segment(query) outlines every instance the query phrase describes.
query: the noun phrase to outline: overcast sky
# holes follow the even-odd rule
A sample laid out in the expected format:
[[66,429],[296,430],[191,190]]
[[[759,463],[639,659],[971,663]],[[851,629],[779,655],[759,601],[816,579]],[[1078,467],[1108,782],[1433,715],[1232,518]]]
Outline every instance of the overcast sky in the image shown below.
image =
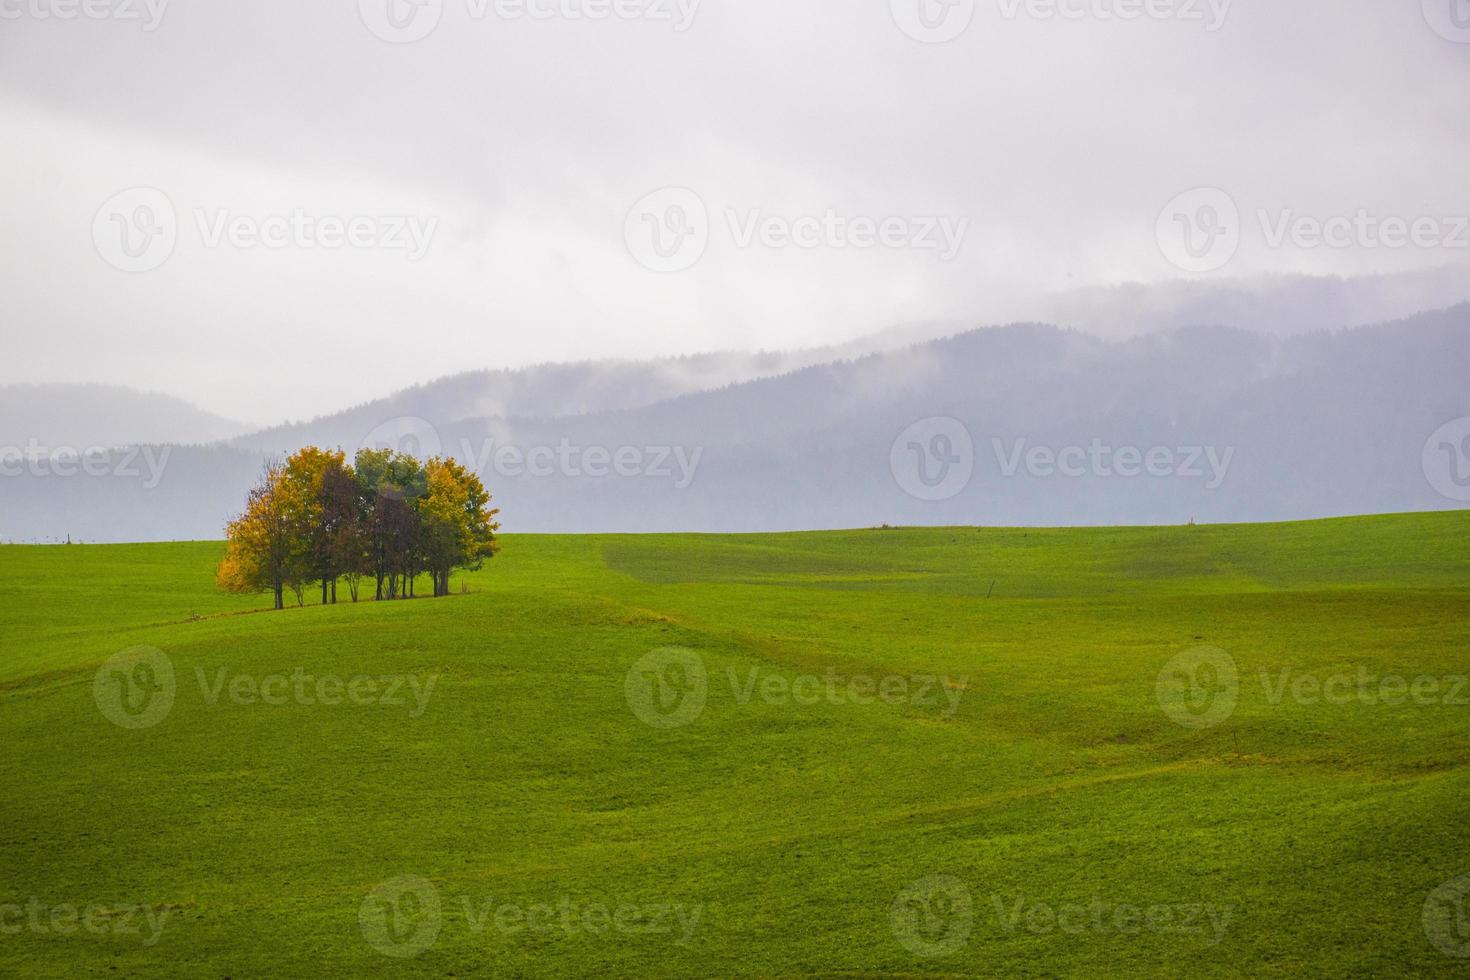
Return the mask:
[[[824,344],[915,321],[1021,319],[1042,294],[1089,285],[1293,272],[1357,274],[1465,265],[1470,236],[1454,218],[1470,214],[1470,2],[1460,0],[656,0],[275,0],[0,0],[0,269],[0,381],[107,381],[177,394],[224,415],[261,423],[325,413],[444,373],[549,360]],[[1338,245],[1317,245],[1302,217],[1337,223]]]

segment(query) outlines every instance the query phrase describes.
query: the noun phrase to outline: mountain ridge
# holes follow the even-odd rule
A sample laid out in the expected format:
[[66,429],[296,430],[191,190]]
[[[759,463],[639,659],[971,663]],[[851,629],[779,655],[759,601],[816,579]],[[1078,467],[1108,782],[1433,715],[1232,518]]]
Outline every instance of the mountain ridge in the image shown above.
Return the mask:
[[[268,448],[224,443],[171,450],[151,487],[147,478],[63,479],[25,474],[0,480],[0,537],[15,539],[157,540],[214,538],[242,501],[263,460],[310,442],[354,451],[366,434],[422,454],[446,452],[480,472],[514,530],[547,532],[770,531],[905,524],[1041,526],[1252,522],[1452,508],[1462,502],[1436,489],[1423,452],[1433,432],[1470,412],[1463,379],[1470,374],[1470,303],[1385,324],[1273,338],[1234,327],[1194,327],[1113,342],[1055,324],[1021,323],[979,330],[616,410],[546,418],[362,418],[346,439],[304,429]],[[947,473],[955,461],[966,477],[937,495],[923,480]],[[1130,473],[1124,461],[1151,453],[1167,472]]]

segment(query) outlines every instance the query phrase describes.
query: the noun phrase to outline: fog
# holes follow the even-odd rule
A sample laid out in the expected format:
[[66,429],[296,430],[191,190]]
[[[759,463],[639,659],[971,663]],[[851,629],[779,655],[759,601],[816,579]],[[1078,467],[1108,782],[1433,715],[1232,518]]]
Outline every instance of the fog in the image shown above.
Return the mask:
[[[1456,217],[1470,214],[1470,119],[1464,111],[1470,48],[1434,5],[1363,0],[1160,2],[1130,20],[1128,2],[889,3],[629,0],[618,5],[377,0],[316,6],[272,0],[247,5],[7,0],[0,9],[1,263],[8,273],[0,304],[0,381],[105,382],[176,395],[224,417],[262,425],[326,414],[441,375],[556,361],[828,346],[911,325],[1049,320],[1117,336],[1211,317],[1209,308],[1094,307],[1123,284],[1244,284],[1279,275],[1370,277],[1405,274],[1424,287],[1357,315],[1351,303],[1317,313],[1312,325],[1373,321],[1454,302],[1470,245]],[[1222,248],[1200,258],[1166,240],[1174,208],[1227,222]],[[166,252],[119,250],[151,230],[170,240]],[[1217,214],[1218,197],[1175,199],[1199,187],[1222,190],[1236,214]]]

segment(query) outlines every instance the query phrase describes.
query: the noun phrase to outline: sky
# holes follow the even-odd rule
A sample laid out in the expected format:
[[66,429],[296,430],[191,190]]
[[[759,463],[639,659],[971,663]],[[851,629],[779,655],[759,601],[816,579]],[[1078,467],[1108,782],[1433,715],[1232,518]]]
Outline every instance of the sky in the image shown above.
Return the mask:
[[994,323],[1027,318],[1048,295],[1105,284],[1242,279],[1286,273],[1353,276],[1467,266],[1470,222],[1470,0],[409,0],[255,0],[247,5],[171,0],[0,0],[0,269],[0,381],[100,381],[178,395],[228,417],[261,424],[314,417],[444,374],[549,361],[816,346],[927,320]]

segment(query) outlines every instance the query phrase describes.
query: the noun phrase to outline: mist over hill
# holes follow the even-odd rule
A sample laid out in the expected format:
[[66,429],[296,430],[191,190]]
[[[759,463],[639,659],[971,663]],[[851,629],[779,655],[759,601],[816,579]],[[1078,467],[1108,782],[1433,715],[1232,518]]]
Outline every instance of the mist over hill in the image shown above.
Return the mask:
[[147,443],[201,444],[227,439],[251,430],[249,424],[228,420],[173,396],[102,384],[52,383],[0,385],[0,447],[31,448],[33,452],[68,447],[79,451],[92,447],[112,448]]
[[546,419],[635,409],[689,394],[760,378],[782,374],[841,356],[838,348],[784,352],[725,352],[648,361],[599,361],[541,365],[515,370],[481,370],[432,381],[329,416],[249,433],[231,441],[238,448],[277,451],[310,442],[326,445],[356,445],[386,419],[410,417],[434,420],[436,425],[479,417]]
[[10,472],[0,481],[0,537],[12,540],[150,540],[218,537],[267,456],[314,443],[353,450],[368,443],[454,455],[480,472],[514,531],[746,531],[904,524],[1054,525],[1258,521],[1457,507],[1458,468],[1441,473],[1430,435],[1470,412],[1470,303],[1382,325],[1281,337],[1224,327],[1188,328],[1113,341],[1041,323],[997,327],[729,383],[731,370],[761,373],[803,360],[760,355],[699,361],[554,366],[530,372],[463,375],[309,424],[202,447],[146,447],[112,455],[92,473]]

